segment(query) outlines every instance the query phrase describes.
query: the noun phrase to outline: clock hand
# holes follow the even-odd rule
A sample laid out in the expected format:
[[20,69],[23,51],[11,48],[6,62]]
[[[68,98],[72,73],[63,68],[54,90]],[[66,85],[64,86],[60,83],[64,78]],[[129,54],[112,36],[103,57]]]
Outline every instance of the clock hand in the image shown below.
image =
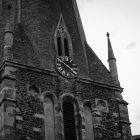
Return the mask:
[[68,65],[60,59],[57,59],[62,63],[68,68],[72,71],[73,74],[76,74],[74,70],[75,69],[73,69]]
[[59,58],[59,61],[63,63],[66,67],[73,71],[73,69],[71,68],[65,63],[61,60]]
[[67,67],[71,70],[73,74],[76,74],[76,72],[66,64],[64,63],[66,67]]

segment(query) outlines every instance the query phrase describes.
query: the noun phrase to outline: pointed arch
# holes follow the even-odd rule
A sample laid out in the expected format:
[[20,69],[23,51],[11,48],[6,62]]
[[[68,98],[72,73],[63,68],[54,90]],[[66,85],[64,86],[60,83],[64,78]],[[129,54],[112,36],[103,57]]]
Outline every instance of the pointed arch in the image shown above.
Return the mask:
[[53,102],[54,103],[58,102],[57,101],[57,98],[55,94],[51,91],[45,91],[41,94],[43,95],[44,102],[46,97],[47,99],[47,97],[51,99]]
[[59,56],[67,56],[72,57],[72,43],[71,38],[66,27],[65,22],[64,24],[64,20],[61,13],[59,20],[55,33],[55,44],[58,57]]
[[86,140],[94,140],[94,136],[93,125],[93,120],[91,107],[90,102],[86,102],[88,103],[85,103],[83,107],[83,111],[85,122],[85,134]]
[[70,100],[65,100],[62,104],[63,114],[64,128],[64,132],[65,140],[72,140],[70,139],[74,140],[77,140],[76,130],[75,117],[75,111],[74,106]]
[[54,95],[49,92],[45,92],[47,93],[44,93],[44,113],[45,129],[45,140],[55,140],[55,123],[54,108],[54,101],[56,100]]
[[79,134],[79,128],[80,130],[79,126],[81,122],[78,117],[79,117],[79,105],[77,100],[72,94],[68,93],[62,95],[60,101],[61,99],[62,106],[63,116],[63,120],[64,134],[65,140],[69,140],[73,139],[74,140],[78,140],[81,134],[80,132]]

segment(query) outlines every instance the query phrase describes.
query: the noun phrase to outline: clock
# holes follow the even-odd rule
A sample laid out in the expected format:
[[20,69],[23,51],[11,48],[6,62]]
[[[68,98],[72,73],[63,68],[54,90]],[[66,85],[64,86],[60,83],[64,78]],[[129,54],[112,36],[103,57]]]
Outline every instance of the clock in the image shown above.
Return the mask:
[[62,76],[69,78],[75,78],[77,75],[79,70],[76,64],[67,56],[61,56],[57,58],[56,63],[56,68]]

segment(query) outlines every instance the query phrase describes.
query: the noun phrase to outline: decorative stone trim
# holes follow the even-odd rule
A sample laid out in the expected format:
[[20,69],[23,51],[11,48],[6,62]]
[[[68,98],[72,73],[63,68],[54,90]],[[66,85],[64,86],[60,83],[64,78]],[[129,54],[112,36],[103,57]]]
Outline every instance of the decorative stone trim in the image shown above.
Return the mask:
[[23,118],[22,116],[21,116],[16,116],[16,120],[21,120],[22,122]]
[[42,114],[34,114],[35,117],[38,118],[44,119],[44,115]]
[[[57,37],[60,37],[61,48],[61,52],[63,56],[67,56],[67,55],[71,57],[72,59],[73,54],[72,43],[71,38],[69,34],[65,24],[64,21],[62,14],[60,14],[59,22],[58,23],[55,33],[54,37],[56,49],[57,51],[57,56],[60,56],[59,51],[58,45],[57,42]],[[66,50],[65,46],[66,47],[64,43],[64,39],[66,39],[68,44],[67,43],[68,47],[67,45],[68,49],[68,54],[66,54],[65,48]]]
[[131,125],[132,123],[127,121],[121,120],[118,122],[127,124]]
[[33,127],[33,131],[40,132],[41,132],[41,129],[39,128]]
[[100,99],[95,99],[95,101],[96,109],[102,112],[108,112],[109,111],[108,108],[108,104],[106,100]]

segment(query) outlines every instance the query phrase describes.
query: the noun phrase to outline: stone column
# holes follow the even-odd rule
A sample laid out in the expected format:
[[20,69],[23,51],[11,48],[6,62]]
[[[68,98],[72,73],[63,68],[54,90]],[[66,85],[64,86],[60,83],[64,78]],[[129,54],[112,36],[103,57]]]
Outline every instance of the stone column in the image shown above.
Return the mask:
[[16,71],[15,70],[15,69],[11,67],[5,66],[1,82],[0,87],[0,135],[4,140],[4,138],[10,140],[15,140],[15,120],[16,114],[15,116],[16,108],[16,93],[15,82],[15,78],[12,72]]
[[119,110],[120,124],[122,136],[123,140],[131,140],[131,135],[132,137],[131,130],[130,126],[131,124],[129,120],[128,111],[127,107],[128,103],[123,100],[118,100],[119,106]]

